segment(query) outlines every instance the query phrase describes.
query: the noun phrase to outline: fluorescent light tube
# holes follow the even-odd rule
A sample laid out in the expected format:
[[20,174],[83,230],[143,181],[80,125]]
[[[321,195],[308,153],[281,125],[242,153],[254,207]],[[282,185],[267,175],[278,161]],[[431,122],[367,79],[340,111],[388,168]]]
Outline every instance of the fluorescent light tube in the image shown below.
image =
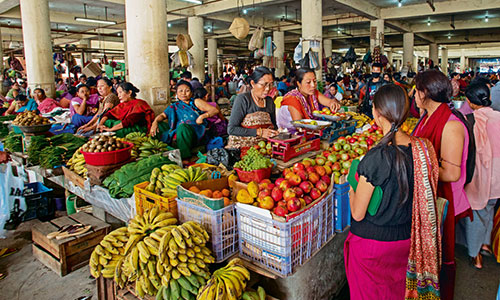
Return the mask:
[[78,21],[92,23],[97,23],[101,24],[114,25],[118,23],[115,21],[103,20],[88,18],[75,17],[75,20]]

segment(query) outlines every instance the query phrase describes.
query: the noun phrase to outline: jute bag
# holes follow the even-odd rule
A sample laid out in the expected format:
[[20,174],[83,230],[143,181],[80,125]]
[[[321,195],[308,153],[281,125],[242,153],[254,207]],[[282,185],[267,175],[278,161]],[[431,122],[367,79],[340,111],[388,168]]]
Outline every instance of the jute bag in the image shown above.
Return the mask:
[[229,30],[237,39],[241,40],[245,38],[248,34],[250,29],[249,24],[245,19],[240,17],[236,17],[233,21],[229,29]]
[[176,38],[176,44],[180,50],[186,51],[190,49],[193,45],[193,43],[191,39],[189,34],[178,34]]
[[264,41],[264,29],[260,27],[258,27],[254,32],[251,38],[249,43],[248,48],[250,51],[254,51],[254,50],[262,48]]

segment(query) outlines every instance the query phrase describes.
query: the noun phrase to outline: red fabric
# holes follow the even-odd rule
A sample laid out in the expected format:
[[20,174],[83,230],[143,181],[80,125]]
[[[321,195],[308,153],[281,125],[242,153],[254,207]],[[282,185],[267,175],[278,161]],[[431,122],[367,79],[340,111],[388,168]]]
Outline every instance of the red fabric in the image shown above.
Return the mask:
[[154,113],[148,103],[143,100],[137,99],[133,99],[126,102],[122,102],[110,111],[105,114],[106,117],[111,118],[118,120],[121,120],[123,127],[126,128],[136,124],[142,120],[145,120],[149,131],[154,120]]
[[[303,118],[309,118],[309,114],[307,113],[306,109],[302,104],[300,99],[290,93],[288,93],[288,94],[284,96],[282,102],[281,101],[281,106],[285,106],[285,105],[294,107],[296,110],[300,112]],[[312,96],[308,96],[306,99],[308,105],[312,113],[315,109],[314,101]],[[315,94],[317,100],[318,98],[319,92],[316,89]]]
[[42,114],[45,113],[49,113],[54,109],[61,106],[56,100],[46,97],[42,102],[38,104],[38,109]]
[[[443,300],[453,299],[454,291],[456,269],[455,258],[455,216],[453,195],[450,182],[445,183],[440,181],[438,183],[438,197],[443,197],[449,201],[447,213],[443,226],[443,243],[442,252],[443,262],[440,274],[441,294]],[[433,145],[439,158],[441,157],[441,141],[444,128],[452,112],[446,103],[442,103],[430,118],[426,114],[420,123],[417,127],[414,133],[415,136],[429,139]]]

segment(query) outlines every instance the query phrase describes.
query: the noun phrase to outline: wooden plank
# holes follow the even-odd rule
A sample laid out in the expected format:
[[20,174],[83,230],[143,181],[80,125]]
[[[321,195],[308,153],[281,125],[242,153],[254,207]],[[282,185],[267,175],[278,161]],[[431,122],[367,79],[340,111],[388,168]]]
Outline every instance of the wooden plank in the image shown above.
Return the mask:
[[62,268],[62,266],[60,262],[54,257],[34,243],[32,246],[33,252],[33,256],[36,258],[46,266],[55,272],[61,277],[67,274],[66,270]]
[[66,264],[68,269],[68,273],[78,269],[88,264],[89,259],[91,254],[93,250],[93,248],[89,248],[70,256],[66,257]]
[[248,268],[247,269],[256,273],[263,276],[274,280],[278,278],[279,277],[275,274],[265,270],[248,261],[244,259],[240,259],[243,263],[244,267]]
[[68,217],[69,216],[62,216],[64,217],[57,218],[50,221],[50,223],[51,223],[60,228],[64,226],[69,225],[75,224],[78,222],[76,222]]
[[61,249],[60,245],[54,243],[46,237],[48,233],[55,231],[58,228],[52,224],[48,222],[43,223],[39,222],[39,223],[32,227],[32,238],[33,242],[52,254],[52,255],[60,259],[61,255],[60,250]]
[[97,246],[104,237],[107,232],[103,229],[97,232],[93,232],[82,237],[78,235],[77,239],[69,241],[67,244],[63,245],[65,247],[67,256],[70,256],[81,251]]
[[110,225],[88,214],[84,212],[79,212],[79,213],[68,216],[75,221],[82,224],[88,225],[92,225],[92,229],[95,231],[105,228],[110,228]]

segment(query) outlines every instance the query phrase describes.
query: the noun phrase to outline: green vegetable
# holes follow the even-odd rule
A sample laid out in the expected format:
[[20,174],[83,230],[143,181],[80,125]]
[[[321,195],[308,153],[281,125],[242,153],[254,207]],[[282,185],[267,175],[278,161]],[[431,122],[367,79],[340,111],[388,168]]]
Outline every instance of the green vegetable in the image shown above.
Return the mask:
[[252,147],[247,152],[243,159],[235,163],[234,167],[242,169],[244,171],[251,171],[260,169],[264,169],[272,166],[271,160],[265,157],[256,149]]
[[4,141],[4,144],[5,148],[11,152],[22,152],[23,150],[23,144],[22,135],[20,134],[15,134],[14,132],[10,132],[7,136]]

